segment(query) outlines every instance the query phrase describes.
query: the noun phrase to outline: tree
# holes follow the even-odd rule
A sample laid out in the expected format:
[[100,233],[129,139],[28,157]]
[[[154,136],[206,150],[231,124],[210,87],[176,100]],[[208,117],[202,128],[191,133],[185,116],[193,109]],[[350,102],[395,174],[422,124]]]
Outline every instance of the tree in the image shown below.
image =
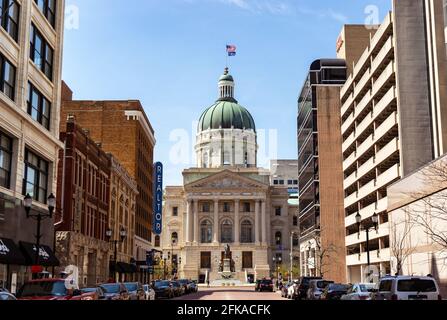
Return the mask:
[[312,260],[308,259],[307,260],[308,265],[314,267],[318,271],[318,275],[324,278],[325,274],[331,270],[331,266],[334,262],[332,258],[335,253],[336,255],[339,249],[335,244],[331,243],[327,245],[323,246],[321,242],[321,231],[314,233],[312,239],[315,243],[315,255]]
[[420,171],[423,173],[419,176],[420,191],[412,192],[408,194],[414,201],[409,207],[407,211],[411,223],[421,228],[433,243],[436,244],[443,250],[447,250],[447,167],[446,160],[442,160],[431,164]]
[[412,221],[409,219],[408,210],[405,210],[405,215],[403,220],[399,221],[392,221],[390,224],[391,244],[390,245],[391,254],[395,261],[396,266],[395,267],[396,274],[400,275],[404,264],[408,258],[415,250],[415,246],[412,245],[408,240],[414,225]]

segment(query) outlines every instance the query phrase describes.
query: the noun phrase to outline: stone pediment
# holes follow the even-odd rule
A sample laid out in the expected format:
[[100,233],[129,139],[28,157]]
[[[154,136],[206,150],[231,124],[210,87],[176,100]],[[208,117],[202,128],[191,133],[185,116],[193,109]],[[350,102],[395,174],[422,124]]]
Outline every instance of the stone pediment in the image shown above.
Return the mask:
[[241,189],[251,191],[254,189],[258,189],[267,190],[269,186],[261,182],[243,176],[237,173],[227,170],[216,174],[215,174],[191,183],[185,186],[185,190],[210,189],[228,190]]

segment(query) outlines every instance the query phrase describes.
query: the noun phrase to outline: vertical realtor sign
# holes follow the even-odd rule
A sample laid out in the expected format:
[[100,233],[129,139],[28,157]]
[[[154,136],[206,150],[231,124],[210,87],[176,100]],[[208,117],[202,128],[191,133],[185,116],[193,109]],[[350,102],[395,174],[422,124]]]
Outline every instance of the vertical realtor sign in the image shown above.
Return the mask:
[[163,190],[163,164],[159,162],[154,164],[154,194],[153,217],[153,231],[155,235],[161,235],[162,231],[162,212]]

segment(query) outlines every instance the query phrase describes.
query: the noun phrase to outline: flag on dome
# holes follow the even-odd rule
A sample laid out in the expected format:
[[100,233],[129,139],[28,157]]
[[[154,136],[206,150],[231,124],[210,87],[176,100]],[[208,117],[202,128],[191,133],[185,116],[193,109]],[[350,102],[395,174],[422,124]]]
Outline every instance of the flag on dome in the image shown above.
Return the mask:
[[227,45],[226,48],[228,55],[229,56],[236,56],[237,47],[234,45]]

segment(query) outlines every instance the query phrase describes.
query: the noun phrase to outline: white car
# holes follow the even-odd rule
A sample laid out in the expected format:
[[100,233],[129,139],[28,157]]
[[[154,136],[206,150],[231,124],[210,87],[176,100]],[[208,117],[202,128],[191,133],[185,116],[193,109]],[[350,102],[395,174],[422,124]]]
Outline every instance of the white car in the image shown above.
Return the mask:
[[370,300],[371,298],[371,294],[375,291],[376,285],[377,284],[371,283],[356,283],[358,284],[353,284],[349,289],[346,295],[341,296],[341,300]]
[[152,286],[145,284],[147,285],[143,285],[144,294],[145,298],[145,300],[155,300],[155,291],[150,287]]
[[374,300],[442,300],[437,282],[433,277],[429,276],[424,277],[418,276],[386,276],[379,281],[378,292],[374,294]]
[[288,299],[295,299],[297,298],[297,294],[299,285],[298,281],[294,281],[292,285],[289,286],[287,296]]

